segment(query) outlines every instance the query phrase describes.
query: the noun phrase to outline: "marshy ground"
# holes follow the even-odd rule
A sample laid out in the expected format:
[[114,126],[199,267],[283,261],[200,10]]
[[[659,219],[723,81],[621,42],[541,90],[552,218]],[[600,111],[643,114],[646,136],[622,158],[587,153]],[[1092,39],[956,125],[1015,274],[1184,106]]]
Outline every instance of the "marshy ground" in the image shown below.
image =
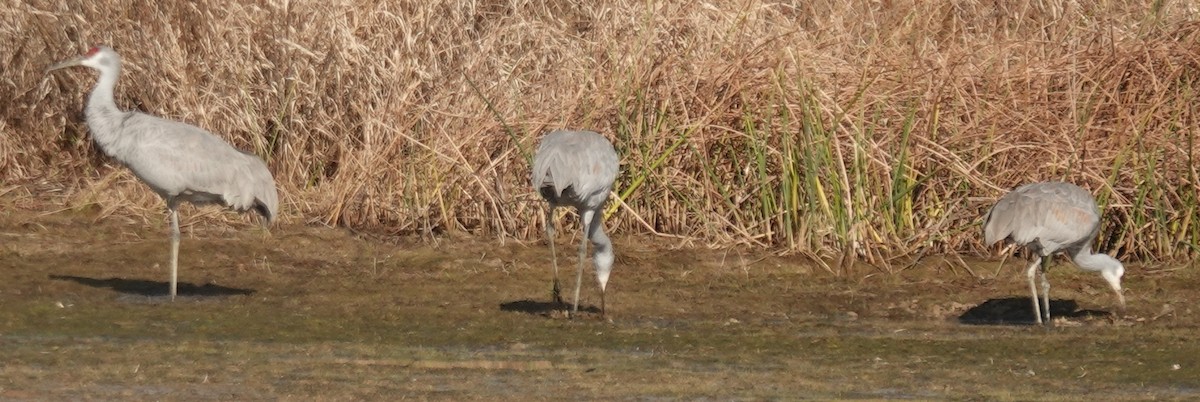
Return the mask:
[[[1177,266],[1129,264],[1126,279],[1129,308],[1120,314],[1102,280],[1061,260],[1050,273],[1056,318],[1053,329],[1026,325],[1031,315],[1021,260],[1011,260],[995,275],[998,261],[966,260],[967,267],[933,256],[914,267],[887,272],[866,266],[839,278],[805,259],[741,251],[686,248],[645,237],[615,236],[619,256],[609,288],[610,322],[599,318],[594,279],[585,276],[582,317],[570,321],[550,305],[550,256],[544,244],[462,237],[420,241],[351,234],[343,229],[293,225],[231,229],[199,220],[185,228],[181,251],[181,298],[168,301],[166,225],[72,212],[38,214],[13,211],[0,214],[0,345],[0,399],[144,400],[149,399],[497,399],[501,400],[592,399],[785,399],[802,398],[1167,399],[1200,397],[1200,347],[1197,343],[1196,270]],[[564,229],[558,241],[564,265],[573,276],[574,242]]]

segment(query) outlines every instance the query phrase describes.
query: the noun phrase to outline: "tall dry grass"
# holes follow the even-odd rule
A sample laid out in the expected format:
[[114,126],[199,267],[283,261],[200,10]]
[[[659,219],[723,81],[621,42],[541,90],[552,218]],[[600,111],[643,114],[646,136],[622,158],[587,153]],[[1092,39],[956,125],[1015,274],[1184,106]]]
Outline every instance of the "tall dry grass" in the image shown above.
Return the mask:
[[1195,162],[1200,80],[1200,10],[1191,2],[1055,1],[696,2],[479,0],[422,3],[358,0],[311,2],[229,0],[218,2],[7,0],[0,25],[0,177],[11,189],[18,185],[46,202],[160,219],[160,201],[94,148],[78,114],[95,74],[76,70],[43,75],[46,65],[100,43],[114,45],[127,63],[118,90],[119,105],[197,124],[266,159],[280,182],[284,219],[422,234],[461,231],[516,238],[538,238],[541,203],[527,183],[528,159],[540,133],[558,127],[595,129],[614,139],[623,160],[610,222],[617,232],[672,236],[692,245],[747,245],[794,250],[820,256],[846,254],[877,262],[921,253],[982,251],[978,224],[993,199],[1022,182],[1062,179],[1093,189],[1106,212],[1100,247],[1127,257],[1160,258],[1196,256],[1199,237]]

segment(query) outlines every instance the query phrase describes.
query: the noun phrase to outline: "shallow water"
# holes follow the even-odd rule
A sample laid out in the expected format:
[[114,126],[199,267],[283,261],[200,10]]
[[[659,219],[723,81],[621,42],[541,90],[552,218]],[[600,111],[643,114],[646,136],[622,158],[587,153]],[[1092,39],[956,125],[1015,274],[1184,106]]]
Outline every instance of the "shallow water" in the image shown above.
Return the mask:
[[[1027,325],[1032,318],[1019,261],[1010,262],[995,278],[976,278],[937,257],[895,275],[867,267],[840,279],[801,259],[758,255],[746,251],[688,249],[647,237],[615,236],[619,257],[608,291],[609,320],[600,319],[594,279],[585,276],[580,317],[571,321],[551,303],[549,254],[544,245],[446,237],[435,242],[357,237],[339,229],[282,225],[267,232],[248,226],[231,229],[198,221],[186,226],[181,252],[179,299],[166,298],[167,230],[121,220],[66,214],[42,216],[9,212],[0,216],[0,266],[6,279],[0,286],[0,360],[0,399],[240,399],[280,398],[395,399],[397,395],[429,399],[634,399],[951,398],[1032,399],[1068,397],[1110,399],[1194,398],[1200,395],[1200,349],[1194,341],[1197,325],[1194,270],[1129,266],[1126,282],[1129,309],[1113,315],[1113,301],[1101,279],[1062,262],[1050,271],[1056,325],[1046,328]],[[574,253],[561,253],[565,289],[573,288]],[[975,273],[995,273],[997,261],[968,261]],[[573,240],[558,238],[560,250],[570,250]]]

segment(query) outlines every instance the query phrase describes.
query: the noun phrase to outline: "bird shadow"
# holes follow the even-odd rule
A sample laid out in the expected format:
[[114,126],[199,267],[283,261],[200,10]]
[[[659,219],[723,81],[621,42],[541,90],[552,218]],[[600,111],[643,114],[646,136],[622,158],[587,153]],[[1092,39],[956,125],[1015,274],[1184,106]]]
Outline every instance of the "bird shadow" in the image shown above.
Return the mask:
[[[51,280],[69,281],[96,288],[108,288],[123,294],[154,297],[169,295],[169,283],[165,282],[144,280],[116,278],[100,279],[66,275],[48,275]],[[212,284],[196,285],[180,281],[177,285],[177,296],[200,296],[204,297],[246,295],[254,294],[255,290],[228,287]]]
[[[1036,318],[1032,310],[1032,303],[1029,297],[1007,297],[1009,298],[990,299],[965,311],[959,318],[959,323],[974,325],[1005,325],[1020,324],[1031,325],[1036,324]],[[1112,315],[1110,312],[1097,310],[1080,310],[1076,300],[1050,299],[1050,317],[1079,318],[1108,317]]]
[[[562,303],[539,301],[526,299],[502,303],[500,305],[500,311],[517,312],[534,315],[551,316],[557,313],[564,313],[572,307],[569,303]],[[600,310],[597,306],[579,305],[579,312],[584,313],[600,314]]]

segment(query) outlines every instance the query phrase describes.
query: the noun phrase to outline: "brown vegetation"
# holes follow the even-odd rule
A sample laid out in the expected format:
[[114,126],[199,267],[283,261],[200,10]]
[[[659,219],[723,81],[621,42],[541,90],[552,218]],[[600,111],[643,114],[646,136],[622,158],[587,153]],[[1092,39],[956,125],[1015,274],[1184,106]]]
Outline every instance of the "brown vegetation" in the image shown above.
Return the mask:
[[1107,213],[1100,248],[1138,257],[1195,256],[1199,236],[1195,163],[1200,64],[1200,10],[1190,2],[1153,3],[1090,0],[1001,2],[531,1],[522,0],[423,2],[352,0],[321,2],[193,2],[9,0],[0,16],[0,97],[0,192],[158,219],[162,204],[130,175],[94,150],[78,112],[95,75],[77,71],[44,75],[44,67],[100,43],[114,45],[127,62],[118,90],[118,104],[201,126],[268,160],[281,186],[282,218],[420,234],[461,231],[525,238],[540,237],[537,196],[527,184],[527,156],[542,132],[555,127],[592,128],[614,139],[624,163],[610,222],[618,231],[656,233],[700,244],[776,247],[817,254],[847,250],[873,261],[920,252],[980,251],[978,220],[993,199],[1021,182],[1060,179],[1093,189]]

